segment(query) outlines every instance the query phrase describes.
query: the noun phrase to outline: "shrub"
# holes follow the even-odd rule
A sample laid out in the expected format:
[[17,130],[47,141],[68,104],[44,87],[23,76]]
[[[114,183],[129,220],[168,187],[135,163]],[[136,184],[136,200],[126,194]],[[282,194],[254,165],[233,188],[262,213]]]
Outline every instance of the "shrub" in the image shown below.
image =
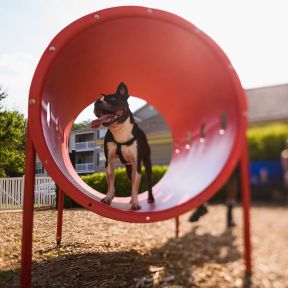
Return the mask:
[[259,127],[254,127],[249,129],[247,133],[248,143],[249,147],[250,159],[252,161],[262,161],[279,160],[281,152],[285,147],[285,143],[288,138],[288,124],[277,123]]
[[[131,195],[131,185],[130,181],[127,176],[125,168],[116,168],[115,171],[115,187],[117,187],[116,192],[116,197],[126,197]],[[94,189],[104,194],[106,193],[107,189],[106,177],[105,173],[101,172],[100,173],[96,173],[89,175],[81,177],[83,181]],[[152,166],[152,184],[154,185],[160,180],[167,170],[167,166]],[[147,180],[144,167],[142,169],[141,173],[142,175],[139,192],[143,192],[147,190]]]
[[[131,196],[131,183],[126,174],[125,168],[116,168],[115,171],[115,181],[116,193],[116,197],[127,197]],[[107,189],[107,185],[106,176],[104,172],[95,173],[81,177],[84,182],[91,187],[96,190],[106,195]],[[166,172],[169,166],[152,166],[152,185],[155,185],[163,176]],[[65,194],[64,201],[64,207],[69,208],[82,207]],[[139,191],[140,193],[147,190],[147,180],[144,167],[141,171],[142,176]],[[56,192],[58,197],[58,190],[57,192]]]

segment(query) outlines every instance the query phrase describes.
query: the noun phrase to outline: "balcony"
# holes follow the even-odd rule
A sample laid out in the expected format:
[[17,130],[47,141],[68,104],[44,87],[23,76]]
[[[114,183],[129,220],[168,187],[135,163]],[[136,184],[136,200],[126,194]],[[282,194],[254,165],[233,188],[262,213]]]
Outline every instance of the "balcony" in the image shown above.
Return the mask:
[[80,174],[83,173],[94,173],[96,171],[96,167],[95,163],[86,163],[82,164],[76,164],[75,167],[76,172]]
[[99,147],[96,143],[95,141],[89,141],[87,142],[81,142],[75,143],[75,150],[76,152],[83,151],[91,151],[99,149]]

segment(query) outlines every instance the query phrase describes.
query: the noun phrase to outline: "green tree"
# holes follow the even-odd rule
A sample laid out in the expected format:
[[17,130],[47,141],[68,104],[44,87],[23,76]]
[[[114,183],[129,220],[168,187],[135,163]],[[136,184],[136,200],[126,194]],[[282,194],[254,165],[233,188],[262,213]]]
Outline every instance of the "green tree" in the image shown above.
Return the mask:
[[83,128],[85,128],[90,127],[91,123],[91,120],[86,120],[78,123],[74,123],[71,130],[73,131],[76,130]]
[[0,111],[0,113],[3,108],[2,104],[1,106],[1,101],[7,97],[7,96],[6,92],[2,91],[1,90],[2,90],[0,86]]
[[0,87],[0,177],[11,176],[17,176],[22,175],[24,170],[25,148],[25,138],[27,122],[23,114],[16,110],[11,111],[4,109],[3,105],[1,105],[1,101],[8,96],[6,92],[1,91]]

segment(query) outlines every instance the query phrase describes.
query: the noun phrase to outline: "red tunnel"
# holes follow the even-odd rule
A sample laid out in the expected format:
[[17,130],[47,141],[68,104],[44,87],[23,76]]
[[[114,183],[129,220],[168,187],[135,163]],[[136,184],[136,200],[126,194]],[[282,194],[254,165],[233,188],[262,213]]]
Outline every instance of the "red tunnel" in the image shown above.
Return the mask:
[[[215,42],[189,22],[170,13],[142,7],[119,7],[103,10],[86,16],[74,22],[63,30],[54,38],[45,51],[38,65],[31,85],[29,103],[29,121],[31,138],[38,154],[47,171],[66,194],[86,208],[105,217],[128,222],[151,222],[163,220],[180,215],[207,200],[223,185],[239,160],[245,134],[247,117],[245,96],[239,80],[228,59]],[[146,100],[160,112],[170,127],[174,145],[172,159],[168,171],[159,183],[153,187],[156,201],[153,205],[146,203],[147,196],[145,192],[139,196],[142,209],[136,212],[130,211],[129,198],[115,198],[111,206],[104,205],[99,200],[104,196],[86,185],[77,174],[71,164],[68,153],[68,139],[71,126],[80,112],[99,97],[101,93],[113,92],[121,80],[127,84],[130,94]]]

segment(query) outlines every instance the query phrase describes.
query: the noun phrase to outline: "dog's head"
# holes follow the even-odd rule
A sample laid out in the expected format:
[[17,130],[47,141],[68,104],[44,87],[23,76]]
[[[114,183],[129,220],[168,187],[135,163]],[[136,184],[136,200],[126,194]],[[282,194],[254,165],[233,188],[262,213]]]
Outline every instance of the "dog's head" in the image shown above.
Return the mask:
[[113,124],[119,124],[124,122],[129,117],[130,113],[128,101],[127,101],[129,96],[127,87],[122,81],[114,94],[102,94],[102,97],[94,103],[94,114],[101,122],[105,127],[109,127]]

